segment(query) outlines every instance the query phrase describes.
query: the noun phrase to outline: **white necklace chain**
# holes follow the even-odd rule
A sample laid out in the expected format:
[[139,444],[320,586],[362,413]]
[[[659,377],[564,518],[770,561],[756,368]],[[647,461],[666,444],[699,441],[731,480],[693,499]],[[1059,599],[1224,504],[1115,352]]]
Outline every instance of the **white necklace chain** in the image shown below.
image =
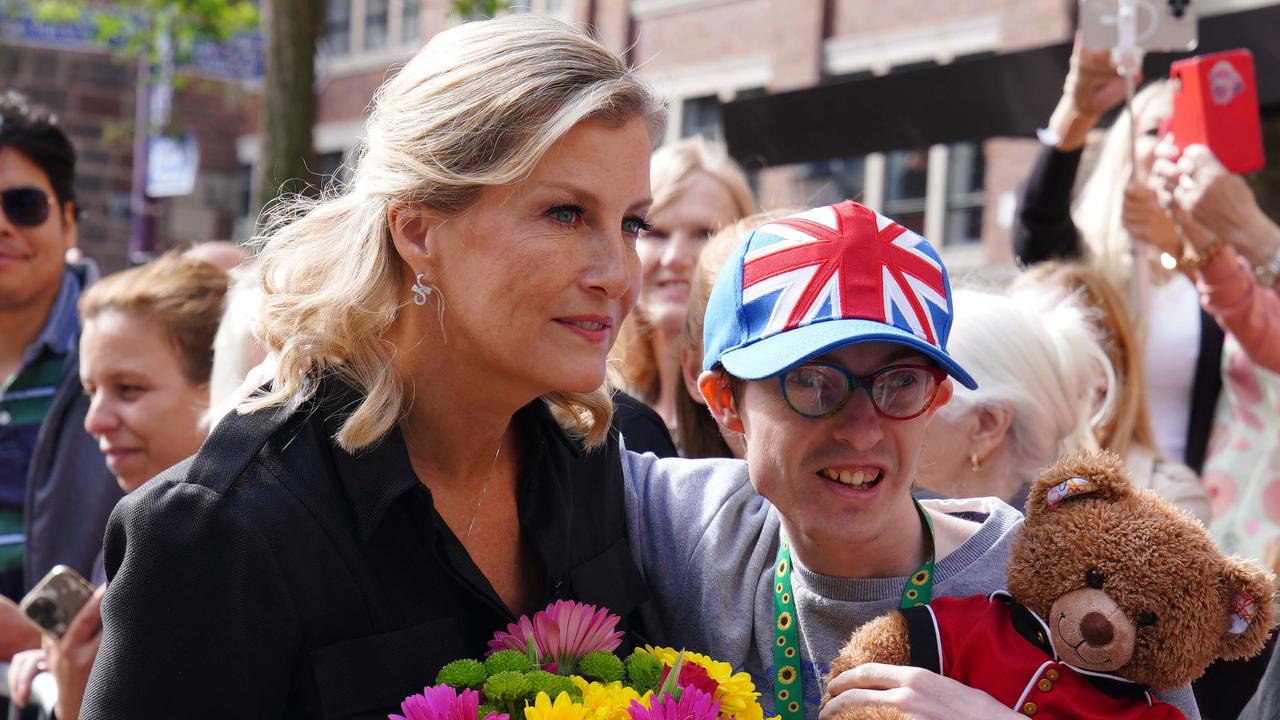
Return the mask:
[[499,456],[502,448],[504,438],[500,436],[500,441],[492,461],[490,469],[475,507],[462,542],[465,547],[469,539],[470,535],[473,529],[493,474]]

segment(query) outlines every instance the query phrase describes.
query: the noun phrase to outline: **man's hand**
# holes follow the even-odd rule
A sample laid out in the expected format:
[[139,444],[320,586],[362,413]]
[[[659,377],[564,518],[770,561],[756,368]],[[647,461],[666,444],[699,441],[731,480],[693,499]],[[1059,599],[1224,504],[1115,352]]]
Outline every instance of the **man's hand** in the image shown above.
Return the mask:
[[44,648],[50,670],[58,684],[58,696],[55,713],[60,720],[77,720],[91,670],[101,642],[102,628],[100,605],[106,589],[105,585],[97,589],[71,622],[64,636],[56,642],[45,637]]
[[870,663],[842,673],[831,682],[827,690],[831,698],[820,712],[820,720],[829,720],[844,709],[871,706],[893,707],[917,720],[1010,720],[1023,717],[985,693],[938,674],[918,668]]

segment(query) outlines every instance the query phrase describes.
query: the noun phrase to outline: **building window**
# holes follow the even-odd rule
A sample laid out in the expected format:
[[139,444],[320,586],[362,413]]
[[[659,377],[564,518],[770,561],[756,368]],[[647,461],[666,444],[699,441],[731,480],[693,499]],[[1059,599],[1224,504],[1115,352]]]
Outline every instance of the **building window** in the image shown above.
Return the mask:
[[974,243],[981,241],[983,212],[985,201],[985,162],[981,146],[975,143],[958,143],[950,146],[948,154],[946,214],[944,237],[945,244]]
[[388,43],[389,0],[364,0],[364,38],[363,47],[364,51],[378,50],[386,47]]
[[847,199],[862,200],[866,182],[866,160],[864,156],[857,156],[801,164],[798,168],[797,180],[800,184],[799,196],[805,199],[804,204],[811,206],[832,205]]
[[325,29],[324,39],[332,55],[343,55],[348,53],[350,49],[351,0],[327,0],[326,6]]
[[401,41],[405,44],[415,44],[420,37],[418,24],[419,20],[420,0],[404,0],[402,8],[401,33]]
[[928,149],[894,151],[886,154],[884,188],[883,214],[893,219],[901,225],[919,234],[924,235],[925,215],[928,186]]
[[681,138],[701,136],[710,140],[722,140],[722,121],[721,104],[719,98],[714,96],[710,96],[685,99],[682,105],[681,126]]
[[331,190],[347,181],[347,169],[343,164],[345,153],[341,150],[330,152],[316,154],[316,165],[315,172],[318,186],[324,191]]

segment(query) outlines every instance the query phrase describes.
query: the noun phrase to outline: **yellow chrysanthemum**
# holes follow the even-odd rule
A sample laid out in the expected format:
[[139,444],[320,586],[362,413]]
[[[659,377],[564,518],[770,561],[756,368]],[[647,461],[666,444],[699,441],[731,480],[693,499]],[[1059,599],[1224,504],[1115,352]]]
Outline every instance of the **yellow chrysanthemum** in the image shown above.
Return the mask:
[[573,702],[568,693],[561,692],[553,702],[545,692],[538,692],[533,705],[526,705],[524,709],[525,720],[605,720],[594,713],[589,712],[584,705]]
[[628,720],[629,716],[628,710],[632,701],[636,701],[646,708],[650,708],[653,692],[647,692],[642,696],[634,689],[616,681],[605,684],[590,682],[579,676],[570,676],[570,680],[581,692],[583,697],[582,704],[597,720]]
[[[685,651],[685,660],[703,667],[709,676],[718,686],[714,698],[720,702],[720,717],[725,718],[734,718],[738,720],[763,720],[763,711],[758,702],[759,695],[749,674],[745,672],[733,673],[732,666],[727,663],[718,661],[698,653]],[[676,650],[668,648],[645,646],[645,650],[669,666],[674,664],[680,653]]]

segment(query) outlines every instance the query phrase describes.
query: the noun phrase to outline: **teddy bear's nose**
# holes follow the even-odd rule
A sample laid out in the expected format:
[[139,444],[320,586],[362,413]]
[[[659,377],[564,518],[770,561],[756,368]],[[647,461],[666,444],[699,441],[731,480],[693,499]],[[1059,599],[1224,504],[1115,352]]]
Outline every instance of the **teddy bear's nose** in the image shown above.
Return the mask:
[[1082,619],[1080,628],[1083,639],[1091,646],[1106,646],[1114,639],[1114,628],[1107,618],[1100,612],[1093,611],[1086,614]]

